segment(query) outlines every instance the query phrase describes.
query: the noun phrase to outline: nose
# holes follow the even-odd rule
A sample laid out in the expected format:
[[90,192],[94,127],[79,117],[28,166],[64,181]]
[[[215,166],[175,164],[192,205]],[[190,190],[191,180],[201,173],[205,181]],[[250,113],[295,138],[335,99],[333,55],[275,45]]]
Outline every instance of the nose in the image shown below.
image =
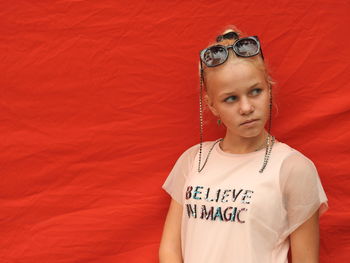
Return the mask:
[[254,111],[254,107],[250,100],[246,97],[242,96],[240,100],[239,109],[241,115],[245,115],[249,114]]

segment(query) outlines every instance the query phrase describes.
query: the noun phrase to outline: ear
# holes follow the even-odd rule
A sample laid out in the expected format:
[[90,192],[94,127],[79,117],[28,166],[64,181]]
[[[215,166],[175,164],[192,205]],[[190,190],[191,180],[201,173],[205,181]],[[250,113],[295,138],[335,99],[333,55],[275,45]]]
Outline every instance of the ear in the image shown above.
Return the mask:
[[204,97],[204,99],[209,108],[213,114],[214,115],[217,117],[219,117],[219,114],[215,107],[214,103],[213,102],[213,101],[208,94],[205,94]]

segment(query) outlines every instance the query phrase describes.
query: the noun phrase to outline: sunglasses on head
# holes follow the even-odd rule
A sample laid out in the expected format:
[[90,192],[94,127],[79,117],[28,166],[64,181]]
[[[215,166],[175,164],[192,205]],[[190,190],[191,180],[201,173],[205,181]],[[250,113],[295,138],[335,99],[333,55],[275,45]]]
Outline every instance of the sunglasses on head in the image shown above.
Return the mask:
[[226,46],[218,44],[211,46],[200,51],[200,58],[203,63],[208,67],[214,67],[223,64],[227,59],[229,54],[228,49],[232,48],[236,55],[240,57],[250,57],[258,55],[260,53],[264,60],[263,54],[261,48],[260,42],[257,36],[252,36],[248,37],[240,38],[236,32],[230,32],[223,35],[217,36],[217,43],[223,39],[237,39],[232,45]]

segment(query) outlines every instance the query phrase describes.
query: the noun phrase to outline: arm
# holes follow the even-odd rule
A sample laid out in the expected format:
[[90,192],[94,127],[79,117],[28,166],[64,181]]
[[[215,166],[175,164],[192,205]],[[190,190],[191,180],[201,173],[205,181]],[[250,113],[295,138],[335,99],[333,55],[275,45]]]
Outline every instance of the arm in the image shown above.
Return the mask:
[[301,225],[294,231],[290,234],[291,248],[292,263],[319,263],[319,210],[317,210],[310,218]]
[[181,229],[182,209],[182,205],[173,199],[171,201],[165,222],[161,240],[159,250],[159,263],[183,263],[181,248]]
[[321,183],[317,169],[313,162],[299,152],[293,152],[283,161],[280,172],[280,184],[283,195],[283,201],[287,216],[288,225],[282,235],[283,238],[289,236],[291,244],[291,255],[293,263],[319,263],[319,241],[320,237],[319,228],[319,218],[328,208],[328,200]]

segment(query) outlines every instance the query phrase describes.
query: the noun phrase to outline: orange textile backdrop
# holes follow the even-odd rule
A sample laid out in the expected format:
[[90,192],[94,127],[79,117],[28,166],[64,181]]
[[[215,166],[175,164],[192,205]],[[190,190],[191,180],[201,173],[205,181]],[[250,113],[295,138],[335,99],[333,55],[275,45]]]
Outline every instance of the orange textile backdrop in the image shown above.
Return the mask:
[[[273,109],[272,133],[280,140],[301,151],[315,163],[329,200],[329,210],[321,219],[321,262],[346,262],[350,256],[349,137],[350,102],[349,71],[350,52],[349,45],[349,1],[258,1],[80,1],[76,0],[38,1],[3,1],[0,5],[1,93],[0,106],[1,156],[0,223],[0,262],[4,263],[137,262],[158,262],[158,248],[170,197],[160,188],[176,160],[185,149],[199,142],[199,84],[198,67],[199,51],[215,38],[225,25],[234,24],[249,34],[259,36],[266,60],[270,64],[272,76],[277,82],[277,108]],[[203,140],[211,140],[224,136],[224,130],[216,126],[214,119],[207,114]]]

